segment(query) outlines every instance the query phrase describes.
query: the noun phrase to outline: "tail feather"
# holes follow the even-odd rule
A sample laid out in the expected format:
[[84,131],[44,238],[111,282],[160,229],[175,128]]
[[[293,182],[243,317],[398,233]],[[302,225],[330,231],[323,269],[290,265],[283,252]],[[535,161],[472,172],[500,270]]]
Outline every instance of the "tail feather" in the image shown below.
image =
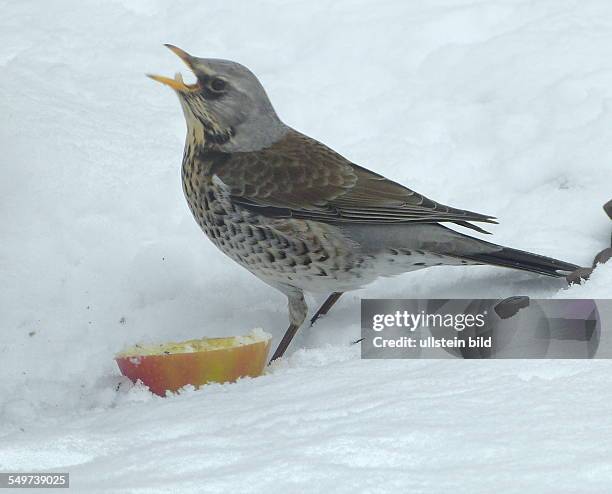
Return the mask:
[[481,263],[527,271],[554,277],[563,277],[579,268],[579,266],[552,258],[502,246],[501,250],[485,253],[478,253],[463,255],[461,257]]

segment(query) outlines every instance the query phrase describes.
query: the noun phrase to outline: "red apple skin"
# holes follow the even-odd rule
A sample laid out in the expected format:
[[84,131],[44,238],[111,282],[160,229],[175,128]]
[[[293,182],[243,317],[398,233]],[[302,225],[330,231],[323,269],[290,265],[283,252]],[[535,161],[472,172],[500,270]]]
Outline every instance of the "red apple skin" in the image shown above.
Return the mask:
[[271,340],[245,345],[221,349],[184,353],[139,356],[122,356],[115,359],[122,373],[133,382],[140,380],[154,393],[160,396],[165,396],[167,390],[174,392],[186,385],[190,384],[196,387],[212,382],[233,382],[242,377],[257,377],[262,374],[266,364]]

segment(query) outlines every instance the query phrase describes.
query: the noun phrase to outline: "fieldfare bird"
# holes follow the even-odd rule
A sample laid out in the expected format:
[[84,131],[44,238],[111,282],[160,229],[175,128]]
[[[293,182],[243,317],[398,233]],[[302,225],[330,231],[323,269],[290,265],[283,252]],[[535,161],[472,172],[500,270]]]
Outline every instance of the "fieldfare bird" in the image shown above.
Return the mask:
[[261,83],[249,69],[232,61],[194,57],[173,45],[165,45],[184,61],[198,80],[188,85],[178,73],[174,79],[154,75],[150,77],[171,87],[177,93],[187,124],[187,134],[182,166],[182,180],[185,196],[195,219],[203,231],[220,250],[262,280],[287,296],[290,325],[271,360],[281,357],[308,314],[303,292],[332,293],[310,322],[328,311],[343,292],[360,288],[381,276],[390,276],[438,265],[468,265],[489,264],[558,277],[578,269],[573,264],[487,242],[455,231],[443,225],[450,223],[485,232],[473,222],[496,223],[493,217],[443,205],[348,160],[330,148],[284,124],[277,115]]

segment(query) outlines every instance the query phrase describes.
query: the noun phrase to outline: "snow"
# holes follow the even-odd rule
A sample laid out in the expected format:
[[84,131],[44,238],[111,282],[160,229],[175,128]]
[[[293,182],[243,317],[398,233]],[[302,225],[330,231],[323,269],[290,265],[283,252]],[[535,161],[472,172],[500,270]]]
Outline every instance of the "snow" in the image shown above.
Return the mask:
[[[170,42],[200,56],[236,59],[259,75],[281,117],[292,126],[319,139],[353,160],[446,204],[498,216],[492,241],[586,265],[610,242],[611,223],[600,207],[610,199],[612,100],[612,5],[606,1],[540,0],[391,2],[339,1],[332,3],[270,0],[255,2],[38,1],[4,2],[0,24],[0,140],[2,176],[0,190],[0,471],[41,469],[71,472],[71,488],[77,492],[281,492],[310,491],[603,492],[612,482],[609,365],[608,361],[362,361],[352,341],[359,337],[359,298],[496,297],[510,296],[611,298],[612,265],[598,266],[589,282],[565,290],[559,281],[488,267],[444,267],[384,280],[346,296],[314,328],[301,330],[288,357],[261,378],[191,390],[163,400],[122,380],[112,356],[125,345],[242,334],[258,325],[279,339],[286,325],[286,299],[225,258],[201,234],[182,197],[179,171],[185,127],[178,103],[170,91],[143,77],[149,72],[171,75],[184,67],[161,43]],[[310,298],[312,311],[323,297]]]

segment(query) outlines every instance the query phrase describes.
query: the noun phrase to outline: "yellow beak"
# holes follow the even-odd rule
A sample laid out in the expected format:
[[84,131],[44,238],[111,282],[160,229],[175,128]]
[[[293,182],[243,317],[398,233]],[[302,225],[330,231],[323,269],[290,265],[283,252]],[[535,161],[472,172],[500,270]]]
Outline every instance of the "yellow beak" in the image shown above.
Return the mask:
[[[194,91],[199,89],[199,84],[185,84],[181,74],[177,73],[174,78],[175,79],[157,75],[145,74],[150,78],[168,86],[175,90],[183,92]],[[168,44],[164,45],[177,55],[192,70],[192,65],[191,63],[192,57],[185,51],[175,46]]]
[[185,63],[191,70],[191,63],[192,57],[188,53],[181,49],[173,45],[169,44],[163,44],[185,62]]
[[170,87],[175,90],[184,92],[189,91],[193,91],[197,85],[188,85],[183,82],[181,75],[177,73],[174,79],[158,75],[146,74],[149,78],[169,86]]

